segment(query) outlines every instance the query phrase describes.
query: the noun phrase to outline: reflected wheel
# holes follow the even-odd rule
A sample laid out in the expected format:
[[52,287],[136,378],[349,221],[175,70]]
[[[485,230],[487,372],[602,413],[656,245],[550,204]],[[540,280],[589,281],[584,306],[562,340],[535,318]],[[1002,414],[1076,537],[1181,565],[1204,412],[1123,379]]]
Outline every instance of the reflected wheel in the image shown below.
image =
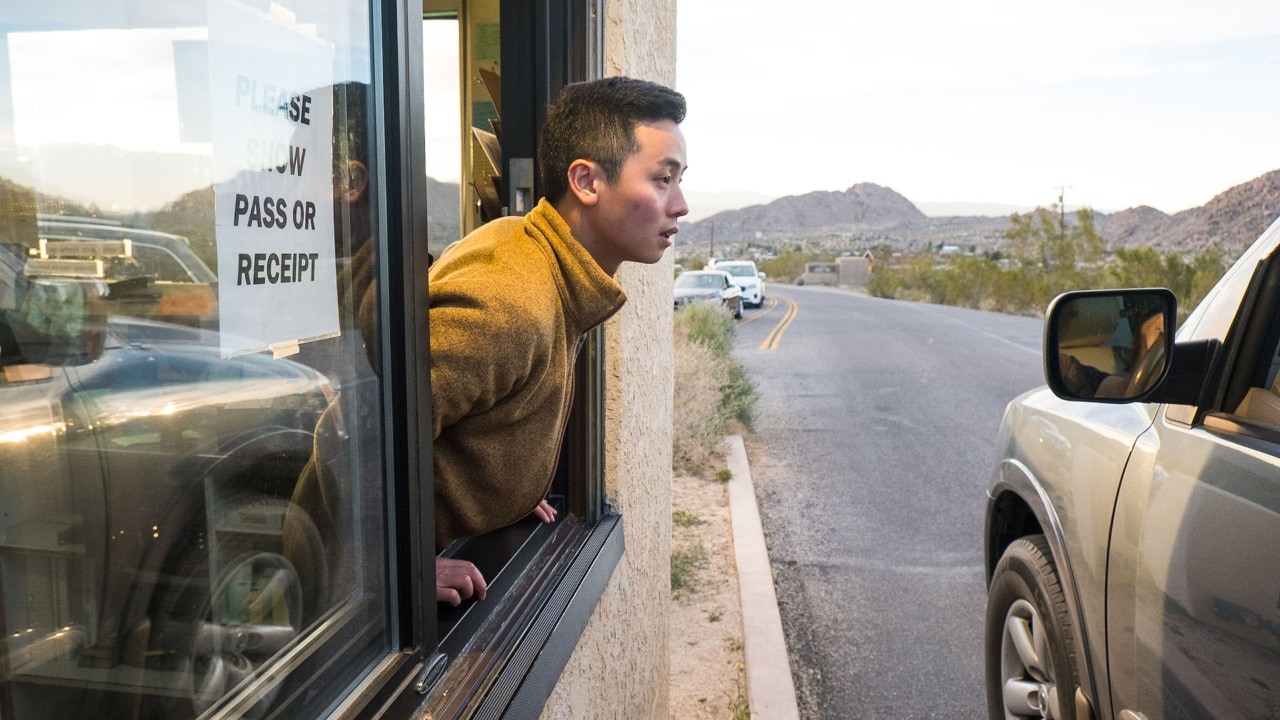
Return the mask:
[[[165,566],[165,580],[158,589],[150,610],[151,628],[147,667],[151,686],[168,687],[176,692],[144,695],[142,718],[173,720],[198,717],[252,675],[260,665],[291,642],[301,632],[303,593],[298,573],[281,553],[255,550],[222,560],[212,573],[210,569],[211,543],[202,529],[193,529],[188,536],[184,552]],[[268,695],[241,716],[247,718],[264,717],[272,701]],[[242,495],[234,500],[258,507],[285,503],[275,498],[248,498]]]
[[1146,393],[1162,375],[1165,366],[1166,348],[1163,334],[1158,336],[1154,343],[1139,360],[1131,377],[1124,397],[1138,397]]

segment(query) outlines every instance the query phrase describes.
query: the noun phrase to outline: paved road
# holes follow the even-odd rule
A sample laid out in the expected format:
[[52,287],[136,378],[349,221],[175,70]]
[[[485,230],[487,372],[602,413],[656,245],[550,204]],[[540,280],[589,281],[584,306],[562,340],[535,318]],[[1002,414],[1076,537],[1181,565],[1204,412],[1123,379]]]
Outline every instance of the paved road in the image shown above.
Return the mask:
[[985,718],[980,635],[985,594],[981,565],[981,531],[985,484],[994,460],[994,437],[1006,402],[1040,382],[1040,320],[932,305],[884,300],[827,288],[771,286],[772,300],[741,322],[735,354],[756,381],[761,396],[756,426],[747,443],[803,717],[839,719]]

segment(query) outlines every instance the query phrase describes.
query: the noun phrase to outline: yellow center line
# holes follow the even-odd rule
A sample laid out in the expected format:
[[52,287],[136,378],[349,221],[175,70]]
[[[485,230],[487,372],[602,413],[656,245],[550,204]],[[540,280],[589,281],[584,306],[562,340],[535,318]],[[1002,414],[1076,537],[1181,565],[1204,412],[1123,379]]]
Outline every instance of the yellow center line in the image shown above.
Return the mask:
[[788,297],[783,298],[787,305],[787,310],[783,317],[767,336],[759,348],[765,350],[771,350],[775,349],[779,346],[782,336],[796,316],[798,309],[798,304],[792,299]]
[[739,326],[747,324],[763,317],[772,311],[777,305],[779,300],[774,296],[770,295],[765,299],[763,308],[757,312],[753,313],[738,323]]

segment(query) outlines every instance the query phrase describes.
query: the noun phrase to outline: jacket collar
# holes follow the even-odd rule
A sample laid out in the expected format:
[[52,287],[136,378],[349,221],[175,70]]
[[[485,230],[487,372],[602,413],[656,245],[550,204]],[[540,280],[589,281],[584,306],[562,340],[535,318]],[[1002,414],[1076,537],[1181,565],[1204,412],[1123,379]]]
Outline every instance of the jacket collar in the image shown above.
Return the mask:
[[558,270],[555,274],[558,289],[571,320],[577,327],[577,332],[584,332],[604,322],[621,308],[627,298],[619,282],[603,271],[583,246],[574,237],[567,223],[544,197],[525,217],[526,232],[532,237],[542,241],[538,244],[550,255],[550,259]]

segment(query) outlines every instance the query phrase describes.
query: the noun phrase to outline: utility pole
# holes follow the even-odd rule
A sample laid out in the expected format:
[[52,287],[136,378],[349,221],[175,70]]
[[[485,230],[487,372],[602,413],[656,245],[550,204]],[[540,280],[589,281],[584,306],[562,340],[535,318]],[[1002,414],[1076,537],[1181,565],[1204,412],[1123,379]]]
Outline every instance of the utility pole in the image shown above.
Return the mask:
[[1072,186],[1058,186],[1059,194],[1058,196],[1060,212],[1060,239],[1065,240],[1066,229],[1065,224],[1065,190],[1070,188]]
[[708,261],[713,260],[715,256],[714,249],[714,238],[715,224],[710,222],[709,243],[709,252]]

